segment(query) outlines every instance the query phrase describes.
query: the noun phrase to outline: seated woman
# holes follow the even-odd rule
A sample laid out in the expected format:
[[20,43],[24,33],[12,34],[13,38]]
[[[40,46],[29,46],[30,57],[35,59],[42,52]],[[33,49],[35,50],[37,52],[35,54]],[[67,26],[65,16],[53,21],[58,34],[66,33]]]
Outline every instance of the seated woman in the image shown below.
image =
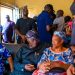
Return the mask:
[[[69,63],[70,65],[73,61],[72,55],[70,54],[72,54],[71,49],[72,48],[67,48],[63,47],[63,43],[66,42],[66,37],[64,33],[62,32],[55,31],[52,38],[52,47],[46,48],[38,64],[38,70],[35,70],[33,74],[34,75],[63,75],[59,73],[62,73],[67,70],[67,68],[69,67]],[[60,70],[64,70],[62,72],[56,71],[54,71],[59,69]]]

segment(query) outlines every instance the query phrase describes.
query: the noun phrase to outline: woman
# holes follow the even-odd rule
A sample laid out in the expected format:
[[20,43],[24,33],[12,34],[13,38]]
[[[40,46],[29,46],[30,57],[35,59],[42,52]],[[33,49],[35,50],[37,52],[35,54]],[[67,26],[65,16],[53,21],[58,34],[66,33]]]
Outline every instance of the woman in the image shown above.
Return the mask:
[[[38,71],[36,71],[32,74],[34,75],[37,74],[35,75],[39,75],[40,72],[40,75],[47,75],[45,74],[49,75],[47,74],[52,75],[60,75],[60,73],[64,72],[65,69],[65,72],[69,66],[70,62],[71,64],[73,60],[71,54],[71,50],[72,49],[63,47],[63,43],[66,42],[66,37],[64,33],[62,32],[55,31],[52,38],[52,47],[46,48],[43,55],[42,56],[38,64]],[[59,70],[57,69],[61,70],[59,69],[64,70],[62,72],[60,72],[56,71],[56,72],[52,70]]]

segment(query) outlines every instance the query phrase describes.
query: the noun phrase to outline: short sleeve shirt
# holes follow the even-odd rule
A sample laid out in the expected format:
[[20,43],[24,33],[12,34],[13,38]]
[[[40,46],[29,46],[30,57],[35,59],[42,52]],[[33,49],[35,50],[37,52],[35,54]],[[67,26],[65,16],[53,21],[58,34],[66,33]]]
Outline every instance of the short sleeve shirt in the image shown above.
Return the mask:
[[36,25],[33,19],[31,18],[25,19],[22,18],[18,19],[16,25],[15,26],[16,30],[17,28],[19,32],[24,35],[30,30],[34,29]]
[[37,21],[37,25],[40,39],[40,41],[45,42],[50,42],[51,40],[51,34],[50,33],[46,31],[46,26],[48,25],[52,25],[53,21],[50,17],[50,15],[48,14],[49,13],[44,11],[38,16]]

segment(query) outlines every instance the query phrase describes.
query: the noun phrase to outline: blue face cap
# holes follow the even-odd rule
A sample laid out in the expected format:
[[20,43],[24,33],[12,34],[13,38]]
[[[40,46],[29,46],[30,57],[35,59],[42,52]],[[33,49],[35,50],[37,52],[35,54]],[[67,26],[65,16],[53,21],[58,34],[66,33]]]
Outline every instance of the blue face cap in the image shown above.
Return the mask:
[[26,37],[29,38],[39,39],[37,32],[33,31],[34,30],[30,30],[26,33]]
[[56,31],[55,30],[54,35],[56,35],[65,41],[63,42],[66,43],[67,43],[67,39],[65,33],[61,31]]

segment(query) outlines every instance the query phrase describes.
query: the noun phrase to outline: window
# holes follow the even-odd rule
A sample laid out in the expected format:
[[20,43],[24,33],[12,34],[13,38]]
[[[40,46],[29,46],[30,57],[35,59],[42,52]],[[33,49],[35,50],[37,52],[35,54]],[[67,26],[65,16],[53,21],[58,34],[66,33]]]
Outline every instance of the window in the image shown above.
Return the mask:
[[[0,6],[0,25],[4,26],[6,21],[6,15],[9,15],[10,16],[10,20],[14,21],[16,24],[16,22],[19,17],[19,8],[15,7],[14,8],[6,6]],[[0,37],[0,43],[1,41],[1,35]],[[17,34],[14,34],[15,38],[16,36],[15,35]],[[15,40],[16,42],[16,37]]]
[[9,15],[11,20],[13,20],[13,17],[12,19],[13,15],[12,13],[13,13],[12,9],[4,7],[1,7],[1,25],[3,26],[6,20],[6,15]]

